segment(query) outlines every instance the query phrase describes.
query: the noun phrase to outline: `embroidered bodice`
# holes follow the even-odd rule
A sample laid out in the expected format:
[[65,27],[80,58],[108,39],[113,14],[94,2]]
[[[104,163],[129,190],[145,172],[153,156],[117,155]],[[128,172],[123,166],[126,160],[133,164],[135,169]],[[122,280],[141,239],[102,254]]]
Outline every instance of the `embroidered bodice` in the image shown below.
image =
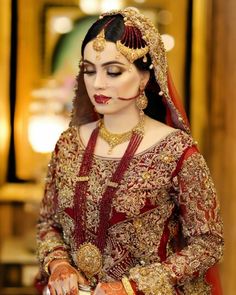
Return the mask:
[[[222,224],[219,214],[219,207],[213,183],[204,159],[195,146],[193,139],[181,130],[176,130],[159,142],[142,152],[135,155],[128,168],[113,199],[105,250],[103,254],[103,267],[102,274],[100,279],[105,281],[118,280],[125,274],[129,275],[129,271],[136,266],[140,266],[135,272],[140,272],[137,284],[144,293],[146,284],[151,290],[155,290],[155,281],[152,277],[160,266],[166,271],[179,294],[210,294],[210,289],[203,277],[206,271],[219,260],[222,254],[223,243],[222,238]],[[58,250],[67,252],[73,265],[77,266],[76,255],[77,248],[74,238],[74,218],[73,213],[74,191],[83,154],[84,147],[79,137],[77,128],[71,127],[62,134],[53,153],[49,168],[44,197],[42,203],[38,228],[39,259],[43,265],[47,256],[54,251]],[[87,240],[93,242],[96,237],[99,221],[99,204],[106,186],[120,159],[100,157],[95,155],[89,177],[87,196],[86,231]]]

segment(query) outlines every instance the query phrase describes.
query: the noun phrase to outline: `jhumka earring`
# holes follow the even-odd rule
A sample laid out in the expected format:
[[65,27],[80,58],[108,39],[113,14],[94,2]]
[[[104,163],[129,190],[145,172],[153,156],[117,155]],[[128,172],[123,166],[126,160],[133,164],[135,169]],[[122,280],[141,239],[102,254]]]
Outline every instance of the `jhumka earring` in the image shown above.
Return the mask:
[[143,116],[144,114],[143,110],[147,107],[148,103],[148,100],[145,94],[144,89],[141,90],[140,88],[140,94],[136,101],[136,105],[140,112],[140,116]]

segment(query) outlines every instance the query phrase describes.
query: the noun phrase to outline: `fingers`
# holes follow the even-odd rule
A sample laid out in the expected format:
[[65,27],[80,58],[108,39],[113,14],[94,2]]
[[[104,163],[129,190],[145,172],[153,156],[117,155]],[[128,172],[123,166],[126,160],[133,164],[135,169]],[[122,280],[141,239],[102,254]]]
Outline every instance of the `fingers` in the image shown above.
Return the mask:
[[89,283],[79,271],[77,271],[77,280],[79,284],[85,285],[89,285]]
[[62,281],[58,280],[50,283],[49,287],[50,293],[52,295],[78,295],[79,293],[77,281],[76,276],[73,277],[75,278],[70,277]]
[[62,285],[61,281],[56,281],[54,284],[56,292],[57,295],[64,295],[67,293],[64,292],[63,283]]
[[128,295],[123,287],[123,286],[122,282],[118,281],[114,281],[116,282],[103,283],[99,283],[96,288],[94,292],[94,295],[113,295],[117,294],[122,295]]
[[56,295],[56,291],[52,285],[48,284],[48,288],[50,292],[50,295]]
[[68,294],[73,295],[77,295],[79,294],[78,283],[77,278],[78,277],[75,276],[71,277],[71,278],[69,282],[69,286],[68,286],[71,293]]
[[78,295],[79,293],[78,289],[77,270],[71,266],[69,265],[58,265],[54,270],[51,275],[49,279],[48,287],[49,287],[51,295]]
[[106,295],[106,294],[102,288],[101,287],[101,283],[99,283],[94,291],[93,295]]

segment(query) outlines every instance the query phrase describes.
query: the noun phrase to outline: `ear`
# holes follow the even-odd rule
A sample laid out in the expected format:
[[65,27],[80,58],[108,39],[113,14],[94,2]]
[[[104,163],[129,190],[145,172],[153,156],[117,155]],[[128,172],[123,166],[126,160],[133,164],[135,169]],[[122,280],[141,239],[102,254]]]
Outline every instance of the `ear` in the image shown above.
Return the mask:
[[141,85],[143,86],[144,90],[149,80],[150,76],[150,72],[148,71],[142,71],[141,74]]

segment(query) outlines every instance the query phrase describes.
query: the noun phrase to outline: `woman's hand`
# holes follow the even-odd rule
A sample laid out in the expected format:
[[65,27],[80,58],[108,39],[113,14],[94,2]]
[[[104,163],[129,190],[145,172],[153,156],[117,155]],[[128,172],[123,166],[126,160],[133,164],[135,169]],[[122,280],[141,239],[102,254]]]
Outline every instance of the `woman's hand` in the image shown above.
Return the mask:
[[87,280],[73,267],[68,263],[70,262],[59,260],[61,261],[54,261],[50,263],[50,272],[51,274],[49,278],[48,286],[51,295],[77,295],[79,294],[78,283],[83,284],[88,284]]
[[106,283],[99,283],[96,288],[93,294],[94,295],[127,295],[127,294],[123,286],[122,282],[118,281],[114,282]]

